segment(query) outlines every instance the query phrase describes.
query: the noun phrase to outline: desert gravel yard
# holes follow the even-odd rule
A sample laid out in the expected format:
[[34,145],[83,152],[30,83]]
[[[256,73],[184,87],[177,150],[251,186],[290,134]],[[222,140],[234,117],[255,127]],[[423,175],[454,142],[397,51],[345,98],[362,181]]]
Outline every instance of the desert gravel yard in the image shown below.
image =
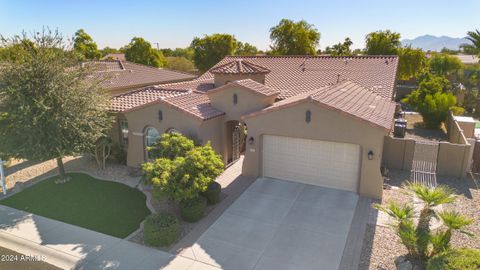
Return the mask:
[[[392,229],[385,225],[377,214],[377,210],[371,209],[371,218],[369,222],[364,240],[359,270],[396,270],[394,262],[395,258],[401,255],[408,253],[401,243],[399,238],[393,233]],[[455,203],[445,207],[454,209],[471,218],[475,218],[474,223],[467,227],[466,230],[475,234],[475,238],[460,234],[454,234],[452,238],[452,246],[457,247],[480,248],[480,241],[478,240],[480,236],[480,190],[470,176],[462,180],[457,178],[437,177],[438,184],[445,184],[456,190],[458,197]],[[385,189],[382,201],[382,205],[386,205],[389,200],[394,200],[402,203],[411,202],[410,197],[404,193],[401,186],[409,177],[409,172],[392,170],[389,174],[390,180],[386,182],[393,188]],[[476,176],[478,184],[480,176]],[[375,225],[376,221],[379,224]]]

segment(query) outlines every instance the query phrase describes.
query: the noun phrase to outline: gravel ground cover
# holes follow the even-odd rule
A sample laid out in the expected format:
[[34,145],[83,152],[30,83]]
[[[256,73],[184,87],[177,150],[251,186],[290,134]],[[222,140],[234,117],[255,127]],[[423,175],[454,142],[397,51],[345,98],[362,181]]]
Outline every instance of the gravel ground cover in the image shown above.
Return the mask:
[[[396,257],[407,254],[406,250],[400,242],[400,240],[388,226],[380,225],[375,224],[377,212],[373,208],[371,214],[373,217],[370,223],[367,227],[362,250],[361,261],[359,265],[359,270],[396,270],[394,262]],[[475,234],[475,237],[471,237],[461,234],[454,234],[452,238],[452,246],[457,247],[480,248],[480,241],[478,240],[480,236],[480,190],[476,183],[480,183],[480,175],[473,178],[469,176],[464,179],[441,177],[437,178],[438,183],[447,185],[456,190],[457,198],[455,203],[445,207],[445,209],[454,209],[467,216],[475,219],[474,223],[467,227],[466,230]],[[401,203],[407,203],[412,201],[410,196],[405,193],[402,184],[409,179],[409,172],[393,170],[388,173],[389,179],[387,182],[391,189],[384,189],[383,197],[381,203],[384,206],[390,200],[394,200]]]

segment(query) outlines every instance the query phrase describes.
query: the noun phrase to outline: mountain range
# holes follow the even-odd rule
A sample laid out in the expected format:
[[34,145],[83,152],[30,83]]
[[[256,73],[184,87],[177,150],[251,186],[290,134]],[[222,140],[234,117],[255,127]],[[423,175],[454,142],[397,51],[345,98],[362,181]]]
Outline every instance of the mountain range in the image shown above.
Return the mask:
[[420,48],[426,51],[430,50],[431,51],[439,51],[443,48],[449,48],[447,49],[457,50],[461,44],[470,43],[470,41],[465,38],[455,38],[447,36],[441,36],[439,37],[431,35],[425,35],[410,39],[405,39],[401,40],[402,46],[410,45],[414,48]]

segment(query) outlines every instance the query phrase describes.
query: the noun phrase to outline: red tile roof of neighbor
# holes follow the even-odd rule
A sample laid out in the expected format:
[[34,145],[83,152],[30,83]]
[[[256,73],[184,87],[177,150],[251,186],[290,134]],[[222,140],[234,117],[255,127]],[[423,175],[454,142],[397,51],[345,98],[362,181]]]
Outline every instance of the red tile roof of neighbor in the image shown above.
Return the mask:
[[230,61],[221,65],[217,65],[216,67],[210,69],[209,72],[215,74],[258,74],[269,73],[270,71],[269,69],[259,65],[254,64],[250,62],[246,61],[241,58],[238,58],[233,61]]
[[247,89],[257,94],[268,97],[275,95],[278,95],[280,92],[265,85],[251,79],[242,79],[244,80],[239,80],[231,82],[228,83],[224,85],[208,91],[207,94],[209,94],[221,91],[230,87],[235,86]]
[[[318,94],[318,99],[325,98],[326,93],[320,94],[319,90],[339,83],[348,80],[356,86],[346,86],[342,84],[341,90],[334,88],[328,88],[338,94],[330,94],[323,104],[333,109],[338,110],[385,128],[390,128],[391,119],[390,115],[391,107],[389,103],[393,96],[395,79],[398,62],[398,56],[361,56],[347,57],[315,56],[311,57],[299,56],[227,56],[210,70],[194,81],[166,84],[140,89],[130,95],[126,94],[114,97],[112,109],[116,111],[128,111],[152,102],[156,98],[152,96],[145,96],[142,91],[166,91],[166,94],[157,94],[159,99],[163,95],[171,94],[172,91],[184,91],[178,95],[166,97],[163,100],[180,110],[205,120],[223,114],[211,106],[205,93],[214,88],[212,71],[226,69],[225,74],[234,74],[231,68],[224,68],[239,65],[237,59],[242,59],[240,70],[246,70],[245,64],[271,71],[265,74],[265,86],[251,80],[243,80],[232,82],[260,93],[267,94],[279,93],[277,99],[284,100],[275,103],[273,107],[312,95],[312,91]],[[344,91],[353,92],[340,94]]]
[[383,97],[355,83],[348,81],[344,81],[337,84],[319,89],[303,93],[299,95],[288,98],[278,102],[271,106],[257,112],[244,116],[245,119],[297,104],[303,102],[312,101],[328,108],[368,122],[376,126],[387,129],[391,129],[396,103],[389,99]]
[[93,79],[102,78],[102,86],[108,89],[131,88],[164,83],[168,83],[195,79],[197,76],[191,74],[165,69],[161,69],[125,61],[96,61],[92,62],[95,65],[96,69],[92,78]]

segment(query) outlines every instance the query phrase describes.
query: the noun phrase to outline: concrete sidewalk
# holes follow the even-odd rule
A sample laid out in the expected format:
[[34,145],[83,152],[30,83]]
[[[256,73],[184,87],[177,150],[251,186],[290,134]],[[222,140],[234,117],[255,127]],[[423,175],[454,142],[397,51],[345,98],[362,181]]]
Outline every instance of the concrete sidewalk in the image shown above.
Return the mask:
[[46,262],[64,269],[155,269],[178,270],[188,270],[197,269],[214,270],[218,268],[193,260],[137,244],[76,226],[68,224],[0,205],[0,245],[4,247],[26,255],[33,255],[44,256]]

